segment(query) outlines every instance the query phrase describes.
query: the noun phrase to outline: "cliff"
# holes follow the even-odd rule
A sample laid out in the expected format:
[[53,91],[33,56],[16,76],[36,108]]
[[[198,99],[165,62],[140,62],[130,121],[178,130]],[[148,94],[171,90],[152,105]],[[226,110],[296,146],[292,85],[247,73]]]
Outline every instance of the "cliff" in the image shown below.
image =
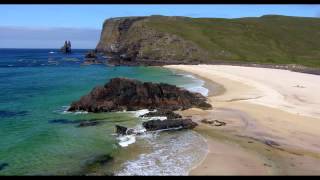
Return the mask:
[[270,15],[260,17],[242,18],[233,19],[213,18],[197,18],[177,17],[159,16],[137,17],[127,17],[107,19],[104,23],[99,43],[96,47],[97,51],[111,56],[111,62],[117,64],[139,65],[186,64],[230,62],[283,64],[298,64],[306,66],[320,67],[320,18],[309,18]]

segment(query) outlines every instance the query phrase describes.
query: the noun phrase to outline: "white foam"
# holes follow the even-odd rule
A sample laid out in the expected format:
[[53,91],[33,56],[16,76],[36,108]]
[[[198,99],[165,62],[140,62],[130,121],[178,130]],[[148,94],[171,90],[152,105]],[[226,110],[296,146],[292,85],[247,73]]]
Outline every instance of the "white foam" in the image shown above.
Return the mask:
[[78,111],[72,112],[67,110],[71,107],[69,106],[62,106],[62,108],[58,110],[55,110],[54,112],[62,114],[72,114],[76,115],[83,114],[88,114],[88,112],[86,111]]
[[122,136],[118,137],[119,142],[118,144],[122,147],[127,147],[127,146],[136,142],[136,137],[133,135],[124,135],[126,136]]
[[167,120],[167,117],[165,116],[157,116],[153,117],[149,117],[146,119],[151,120],[159,120],[164,121],[162,120]]
[[193,79],[195,82],[191,84],[186,84],[181,86],[188,90],[192,92],[196,92],[202,94],[204,96],[208,96],[209,91],[208,89],[204,87],[205,82],[203,80],[199,79],[194,76],[190,74],[177,74],[180,75]]
[[194,86],[196,87],[191,87],[185,88],[188,90],[192,92],[196,92],[202,94],[204,96],[208,96],[209,90],[206,88],[202,86]]
[[133,113],[134,113],[135,118],[136,117],[139,117],[146,114],[150,112],[154,112],[157,110],[151,111],[147,109],[141,109],[143,110],[131,111],[127,111]]
[[148,154],[143,154],[139,155],[136,159],[128,161],[123,164],[123,169],[117,172],[116,171],[116,175],[187,175],[189,171],[194,165],[199,163],[205,156],[208,150],[207,145],[201,136],[191,131],[181,131],[183,132],[165,133],[161,133],[161,136],[157,135],[160,133],[155,133],[154,136],[150,136],[151,133],[147,133],[149,136],[144,137],[145,145],[151,148],[152,152]]
[[51,51],[48,53],[52,54],[56,52]]

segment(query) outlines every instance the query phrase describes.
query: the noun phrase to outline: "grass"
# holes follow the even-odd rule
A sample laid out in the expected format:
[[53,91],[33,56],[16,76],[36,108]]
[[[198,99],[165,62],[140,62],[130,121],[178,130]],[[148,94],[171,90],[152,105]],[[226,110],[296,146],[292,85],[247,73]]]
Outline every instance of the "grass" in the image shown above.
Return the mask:
[[240,18],[234,19],[212,18],[196,18],[176,17],[152,16],[145,23],[150,27],[159,31],[177,35],[196,44],[202,49],[208,52],[208,61],[220,60],[227,61],[235,61],[261,63],[286,64],[298,64],[313,67],[320,67],[320,18],[310,18],[269,15],[256,18]]

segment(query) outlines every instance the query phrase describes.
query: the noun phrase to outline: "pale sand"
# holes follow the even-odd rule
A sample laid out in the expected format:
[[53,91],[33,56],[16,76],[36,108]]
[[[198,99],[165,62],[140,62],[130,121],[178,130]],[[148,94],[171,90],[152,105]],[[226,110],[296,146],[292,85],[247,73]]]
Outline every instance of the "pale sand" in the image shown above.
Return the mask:
[[190,72],[197,75],[208,81],[212,81],[220,84],[224,86],[225,92],[219,95],[209,97],[209,100],[215,109],[208,111],[193,109],[181,112],[184,116],[191,116],[194,120],[199,121],[204,118],[209,119],[217,119],[228,124],[225,126],[217,127],[200,123],[200,125],[195,130],[201,134],[207,139],[209,147],[209,153],[204,161],[190,172],[191,175],[235,175],[278,174],[282,175],[293,174],[320,174],[320,94],[320,76],[293,72],[284,70],[261,68],[218,65],[173,65],[164,67]]

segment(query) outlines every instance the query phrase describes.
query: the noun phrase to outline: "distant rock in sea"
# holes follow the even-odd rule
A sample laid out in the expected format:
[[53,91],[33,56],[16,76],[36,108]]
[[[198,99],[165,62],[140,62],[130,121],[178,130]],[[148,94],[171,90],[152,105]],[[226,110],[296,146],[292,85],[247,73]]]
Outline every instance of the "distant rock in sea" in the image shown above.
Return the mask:
[[64,45],[61,49],[62,52],[67,54],[70,53],[71,53],[71,42],[69,41],[65,41]]

